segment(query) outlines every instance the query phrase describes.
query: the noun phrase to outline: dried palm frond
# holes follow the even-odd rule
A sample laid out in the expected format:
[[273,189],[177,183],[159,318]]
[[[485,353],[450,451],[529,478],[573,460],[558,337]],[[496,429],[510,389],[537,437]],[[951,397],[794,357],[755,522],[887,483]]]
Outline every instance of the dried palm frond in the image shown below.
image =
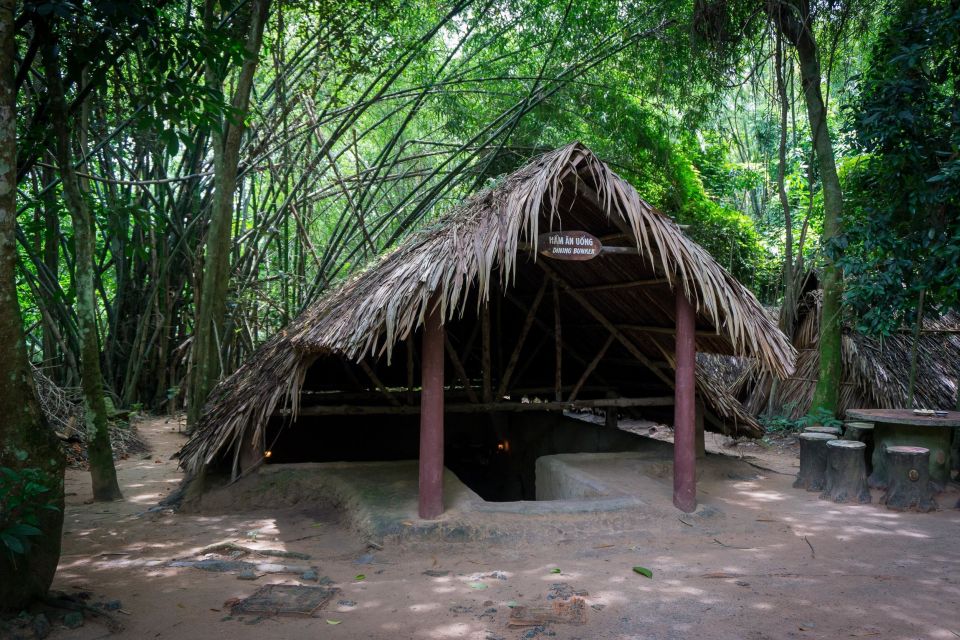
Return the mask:
[[[846,327],[842,340],[842,358],[843,368],[839,407],[841,414],[850,408],[905,408],[907,404],[910,366],[914,338],[907,332],[882,338],[865,335]],[[799,316],[793,339],[798,354],[795,373],[776,385],[774,397],[769,398],[774,386],[768,373],[751,364],[734,386],[734,392],[747,410],[756,415],[770,409],[794,419],[809,414],[819,373],[819,340],[822,291],[816,290],[806,293],[799,306]],[[914,396],[915,408],[940,409],[954,407],[957,395],[957,381],[960,374],[960,317],[950,314],[940,318],[925,318],[917,352],[917,373]]]

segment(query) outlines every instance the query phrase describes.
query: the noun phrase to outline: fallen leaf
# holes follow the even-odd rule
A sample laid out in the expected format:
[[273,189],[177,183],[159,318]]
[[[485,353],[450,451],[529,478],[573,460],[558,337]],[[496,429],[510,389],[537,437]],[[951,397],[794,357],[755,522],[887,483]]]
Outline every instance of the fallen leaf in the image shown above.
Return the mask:
[[338,620],[326,619],[326,623],[330,625],[337,625],[341,624],[342,620]]
[[365,574],[357,574],[354,579],[356,581],[361,581],[365,580],[366,577]]
[[558,574],[562,573],[561,569],[557,568],[553,568],[555,569],[551,569],[550,573],[554,574]]
[[480,582],[472,582],[468,584],[469,587],[476,590],[480,590],[487,589],[488,585],[484,583]]
[[652,579],[652,572],[650,569],[640,566],[635,566],[631,569],[636,573]]

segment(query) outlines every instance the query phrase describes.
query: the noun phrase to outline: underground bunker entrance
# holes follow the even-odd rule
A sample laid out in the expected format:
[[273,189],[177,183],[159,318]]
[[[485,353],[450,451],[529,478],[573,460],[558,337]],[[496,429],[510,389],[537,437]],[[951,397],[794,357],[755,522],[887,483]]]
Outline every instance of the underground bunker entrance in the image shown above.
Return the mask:
[[[444,464],[465,484],[487,502],[506,502],[537,499],[536,484],[536,460],[542,456],[567,453],[635,451],[642,447],[643,438],[620,430],[589,422],[556,411],[538,412],[473,414],[449,413],[445,415],[445,438]],[[267,437],[271,451],[268,463],[395,461],[417,459],[419,450],[419,415],[399,416],[328,416],[321,419],[304,416],[293,424],[271,423]]]

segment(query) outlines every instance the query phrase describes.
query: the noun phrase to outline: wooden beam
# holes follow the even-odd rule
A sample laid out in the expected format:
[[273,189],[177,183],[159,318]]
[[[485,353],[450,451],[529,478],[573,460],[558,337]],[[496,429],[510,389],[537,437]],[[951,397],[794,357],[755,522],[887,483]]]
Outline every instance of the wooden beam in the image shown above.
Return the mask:
[[481,314],[482,354],[481,360],[482,372],[482,390],[484,402],[488,403],[492,401],[492,385],[491,378],[492,374],[491,367],[491,350],[490,317],[489,302],[485,302],[482,306]]
[[440,304],[433,304],[424,322],[421,364],[422,390],[420,406],[402,406],[393,408],[404,410],[419,409],[420,417],[419,476],[418,493],[418,513],[421,518],[434,519],[443,513],[444,433],[444,344],[445,332]]
[[[563,347],[571,357],[584,366],[589,362],[588,358],[583,356],[578,350],[567,342],[562,341]],[[548,324],[539,318],[535,318],[534,323],[549,337],[554,335],[553,327]],[[525,312],[528,308],[524,303],[510,293],[506,293],[504,297]],[[611,386],[609,382],[598,375],[595,377],[604,384]],[[525,370],[525,366],[532,360],[528,360],[521,369],[521,374]],[[515,377],[522,380],[522,374]],[[541,347],[545,342],[540,342]]]
[[407,404],[414,404],[414,386],[415,366],[414,351],[413,334],[411,332],[406,341],[406,365],[407,387]]
[[[646,325],[618,323],[614,326],[623,331],[632,331],[662,335],[674,335],[676,331],[675,327],[670,327],[655,325]],[[723,338],[724,336],[712,330],[704,330],[695,330],[696,337],[709,338]],[[577,323],[569,326],[577,328],[590,329],[604,328],[602,324],[584,323]]]
[[608,283],[577,287],[576,290],[582,293],[591,293],[640,287],[653,286],[667,284],[670,282],[665,278],[653,278],[651,279],[645,279],[622,282]]
[[660,379],[673,388],[674,382],[670,377],[666,375],[644,354],[634,344],[630,339],[626,336],[582,295],[578,292],[568,283],[550,266],[543,260],[538,260],[537,264],[590,314],[596,319],[636,358]]
[[[631,407],[661,407],[672,406],[676,400],[673,396],[642,398],[605,398],[592,400],[533,402],[458,403],[444,405],[444,412],[449,413],[523,412],[588,409],[614,407],[626,408]],[[412,405],[391,406],[351,405],[318,405],[301,407],[298,416],[353,415],[414,415],[422,413],[422,406]],[[280,416],[290,415],[287,409],[274,414]]]
[[464,367],[454,348],[445,332],[444,333],[444,342],[447,354],[450,359],[455,371],[460,379],[464,389],[466,392],[470,401],[474,403],[479,402],[479,399],[472,387],[470,380]]
[[600,256],[623,255],[628,255],[637,256],[641,255],[639,249],[636,247],[606,246],[602,246],[600,252]]
[[498,387],[496,397],[499,399],[505,395],[514,370],[519,360],[519,357],[535,318],[536,312],[544,296],[549,280],[545,277],[530,307],[527,312],[521,331],[516,344],[510,356],[508,363]]
[[560,308],[559,289],[555,281],[553,284],[553,301],[554,323],[555,347],[555,401],[562,401],[562,356],[563,352],[562,343],[562,325]]
[[676,360],[675,379],[674,458],[674,482],[673,501],[675,506],[682,511],[689,513],[696,509],[696,427],[695,338],[694,334],[695,320],[695,310],[682,291],[678,286],[676,293],[676,312],[677,322],[675,356]]
[[361,359],[358,364],[374,385],[377,390],[393,405],[400,405],[401,403],[397,399],[383,384],[372,369],[367,363],[365,359]]
[[597,354],[594,358],[588,365],[572,390],[568,399],[570,402],[574,401],[586,381],[597,366],[615,339],[614,335],[610,334]]
[[[383,399],[382,395],[375,390],[360,392],[312,392],[307,390],[301,393],[301,402],[303,406],[322,406],[365,405],[380,406]],[[546,386],[533,386],[510,389],[519,399],[522,395],[547,397],[554,392],[554,384]],[[445,390],[445,400],[452,403],[471,402],[466,390],[459,386],[448,386]],[[592,385],[588,384],[581,388],[580,393],[588,392],[595,394],[606,391],[608,387],[599,383]],[[420,391],[416,388],[413,393],[413,402],[408,404],[418,405],[420,401]],[[564,393],[572,391],[574,385],[565,385]],[[405,387],[395,391],[406,392]]]

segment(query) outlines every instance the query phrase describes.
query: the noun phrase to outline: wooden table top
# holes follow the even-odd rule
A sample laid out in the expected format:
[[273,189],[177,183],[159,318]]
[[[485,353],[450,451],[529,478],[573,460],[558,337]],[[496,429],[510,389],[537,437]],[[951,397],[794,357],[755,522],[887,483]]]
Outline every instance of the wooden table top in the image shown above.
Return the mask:
[[960,412],[950,410],[945,417],[915,415],[911,409],[847,409],[846,414],[849,418],[876,423],[942,427],[960,427]]

